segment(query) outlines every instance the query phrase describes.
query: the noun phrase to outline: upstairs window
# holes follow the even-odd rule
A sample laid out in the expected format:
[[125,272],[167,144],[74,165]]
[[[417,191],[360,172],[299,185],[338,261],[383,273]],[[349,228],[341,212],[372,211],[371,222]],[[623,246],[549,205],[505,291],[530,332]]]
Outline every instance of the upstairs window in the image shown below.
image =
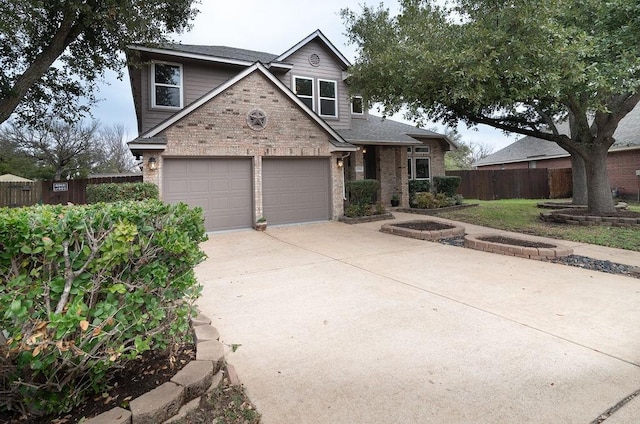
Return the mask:
[[152,107],[159,108],[181,109],[183,105],[182,102],[182,81],[182,65],[178,64],[162,63],[153,63],[151,67],[152,99]]
[[355,115],[363,115],[364,113],[364,109],[363,98],[360,96],[353,96],[351,99],[351,113]]
[[324,80],[318,79],[319,91],[319,100],[320,106],[319,111],[319,115],[325,117],[338,117],[337,90],[337,85],[336,81]]
[[304,77],[294,77],[294,92],[298,98],[310,108],[313,110],[314,106],[313,79]]

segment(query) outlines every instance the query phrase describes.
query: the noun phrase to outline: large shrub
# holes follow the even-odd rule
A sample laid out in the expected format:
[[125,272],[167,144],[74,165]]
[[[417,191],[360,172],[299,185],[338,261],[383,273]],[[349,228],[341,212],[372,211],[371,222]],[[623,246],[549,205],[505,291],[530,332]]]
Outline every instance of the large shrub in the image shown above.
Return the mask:
[[410,199],[413,199],[417,193],[422,192],[429,192],[431,188],[430,180],[409,180],[409,195]]
[[458,176],[438,176],[433,178],[434,182],[434,186],[436,193],[444,193],[448,197],[454,197],[459,186],[461,182],[461,178]]
[[361,206],[373,204],[376,193],[379,187],[379,182],[374,179],[365,179],[361,180],[347,181],[346,186],[349,196],[349,203]]
[[206,239],[201,210],[188,208],[185,204],[168,205],[156,200],[77,206],[49,205],[18,209],[0,209],[0,326],[7,343],[0,343],[0,409],[40,411],[44,413],[66,411],[83,401],[87,395],[103,391],[107,383],[105,376],[108,370],[150,349],[165,349],[188,337],[193,304],[201,289],[194,276],[193,267],[205,258],[198,244]]
[[110,202],[130,200],[137,200],[158,199],[159,195],[158,186],[151,183],[107,183],[103,184],[91,184],[86,186],[86,195],[87,203]]

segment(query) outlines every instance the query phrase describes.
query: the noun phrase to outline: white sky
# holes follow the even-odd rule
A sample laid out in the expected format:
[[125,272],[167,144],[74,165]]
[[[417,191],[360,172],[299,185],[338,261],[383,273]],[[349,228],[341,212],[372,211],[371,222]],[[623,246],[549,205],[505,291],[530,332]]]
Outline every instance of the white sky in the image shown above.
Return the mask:
[[[347,44],[346,31],[339,12],[344,8],[349,8],[357,12],[361,11],[361,4],[377,6],[380,0],[326,0],[320,1],[298,0],[246,0],[224,1],[202,0],[198,8],[201,11],[193,23],[193,28],[190,32],[176,36],[176,40],[186,44],[221,45],[280,54],[319,28],[336,47],[352,62],[355,58],[355,47]],[[127,74],[122,82],[116,78],[115,73],[109,73],[106,78],[109,84],[102,85],[97,97],[103,100],[93,108],[92,113],[103,125],[124,124],[131,139],[137,136],[135,112]],[[480,126],[477,131],[468,129],[463,125],[458,125],[464,141],[482,143],[493,147],[496,151],[515,141],[518,137],[507,137],[502,132],[486,126]],[[393,12],[397,12],[399,8],[397,0],[385,0],[383,4]],[[436,127],[440,132],[444,132],[444,126],[434,123],[426,128]],[[391,119],[406,122],[400,114]]]

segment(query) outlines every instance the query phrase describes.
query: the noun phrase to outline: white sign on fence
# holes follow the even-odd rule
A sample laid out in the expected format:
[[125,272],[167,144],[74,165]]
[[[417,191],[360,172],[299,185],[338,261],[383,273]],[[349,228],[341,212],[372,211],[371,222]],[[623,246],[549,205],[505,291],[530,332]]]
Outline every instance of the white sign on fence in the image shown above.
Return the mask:
[[68,191],[68,183],[66,182],[59,182],[57,183],[53,183],[53,192],[59,192]]

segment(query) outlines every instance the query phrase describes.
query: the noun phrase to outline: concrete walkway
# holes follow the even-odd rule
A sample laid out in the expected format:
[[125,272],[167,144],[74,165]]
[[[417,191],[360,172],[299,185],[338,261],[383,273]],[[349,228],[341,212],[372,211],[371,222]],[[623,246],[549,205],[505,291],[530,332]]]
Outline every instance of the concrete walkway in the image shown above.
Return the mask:
[[[196,269],[204,290],[198,306],[211,318],[224,343],[241,345],[236,352],[225,352],[266,424],[303,423],[588,423],[640,388],[640,280],[561,265],[494,254],[379,233],[380,223],[352,225],[331,222],[268,229],[266,233],[247,231],[211,235],[203,247],[210,258]],[[568,243],[581,254],[640,266],[640,254]],[[640,423],[640,395],[606,419],[605,423]],[[397,221],[430,218],[396,213]],[[490,230],[464,224],[468,233]]]

